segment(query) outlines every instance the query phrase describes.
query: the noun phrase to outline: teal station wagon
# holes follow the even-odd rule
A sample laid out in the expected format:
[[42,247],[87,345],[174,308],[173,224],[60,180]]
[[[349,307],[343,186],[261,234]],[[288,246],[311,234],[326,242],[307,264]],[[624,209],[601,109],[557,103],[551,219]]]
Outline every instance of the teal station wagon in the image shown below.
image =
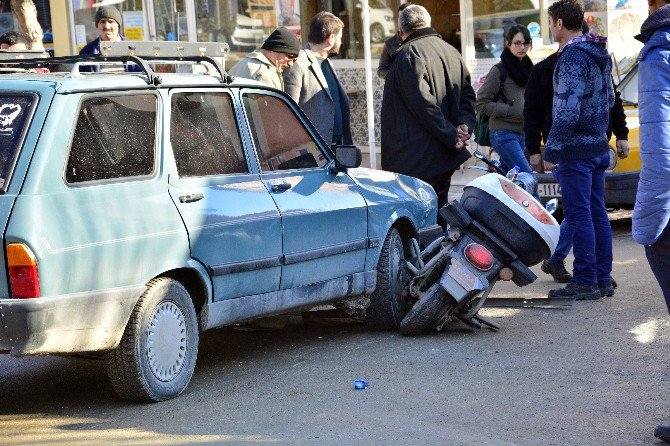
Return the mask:
[[[134,42],[118,42],[97,57],[58,59],[58,63],[77,63],[70,71],[45,74],[28,71],[2,74],[0,89],[0,219],[3,237],[2,276],[0,280],[0,352],[17,356],[47,354],[100,356],[107,360],[110,380],[121,398],[143,401],[158,401],[177,396],[186,388],[195,368],[200,331],[275,314],[304,311],[314,306],[369,295],[366,322],[374,329],[396,329],[406,310],[404,260],[411,238],[428,242],[440,234],[434,190],[418,179],[360,167],[360,151],[354,147],[328,147],[296,104],[286,94],[243,79],[232,80],[209,55],[221,50],[206,44],[149,43],[152,57],[142,58]],[[214,66],[217,74],[156,74],[157,59],[190,67]],[[121,69],[116,73],[79,73],[79,65],[113,63]],[[55,60],[14,62],[13,55],[4,52],[2,63],[21,68]],[[132,61],[144,72],[123,72],[120,63]]]

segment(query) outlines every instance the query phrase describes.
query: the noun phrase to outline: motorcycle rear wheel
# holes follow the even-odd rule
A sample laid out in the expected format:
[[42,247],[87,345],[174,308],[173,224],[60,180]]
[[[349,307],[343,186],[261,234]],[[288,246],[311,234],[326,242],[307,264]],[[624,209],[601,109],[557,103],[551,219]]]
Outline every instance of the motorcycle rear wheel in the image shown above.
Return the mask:
[[448,304],[448,295],[444,289],[437,283],[431,286],[428,290],[421,294],[420,298],[405,316],[400,325],[400,330],[403,335],[408,336],[412,336],[417,335],[426,330],[436,318],[444,306]]

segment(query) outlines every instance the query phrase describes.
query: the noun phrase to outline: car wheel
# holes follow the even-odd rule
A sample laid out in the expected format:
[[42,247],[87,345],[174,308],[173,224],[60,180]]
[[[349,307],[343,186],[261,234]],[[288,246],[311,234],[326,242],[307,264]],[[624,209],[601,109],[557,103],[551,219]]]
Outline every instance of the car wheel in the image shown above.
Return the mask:
[[120,397],[127,400],[146,402],[156,402],[176,397],[183,392],[192,377],[196,362],[199,338],[197,316],[190,296],[181,283],[171,278],[159,278],[151,281],[135,306],[118,347],[109,353],[107,368],[109,377],[113,387]]
[[383,27],[380,24],[376,23],[371,25],[370,30],[370,38],[372,43],[379,43],[383,42],[385,36]]
[[376,288],[370,298],[370,304],[366,312],[366,322],[369,327],[376,330],[393,330],[398,329],[405,313],[406,300],[403,293],[408,281],[405,266],[405,259],[402,239],[397,229],[391,228],[383,244],[377,268],[377,281]]
[[400,324],[400,330],[403,335],[410,336],[417,335],[427,329],[447,303],[447,292],[437,283],[431,286],[428,290],[421,294],[420,298],[408,312]]

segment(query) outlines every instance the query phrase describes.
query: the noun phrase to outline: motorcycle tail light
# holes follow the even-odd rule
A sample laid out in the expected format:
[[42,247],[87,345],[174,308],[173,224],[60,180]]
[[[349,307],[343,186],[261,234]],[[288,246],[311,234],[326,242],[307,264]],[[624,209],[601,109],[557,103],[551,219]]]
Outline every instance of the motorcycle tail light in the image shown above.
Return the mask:
[[501,186],[506,195],[508,196],[524,209],[528,213],[539,222],[550,225],[555,225],[556,223],[551,216],[537,201],[527,196],[525,192],[510,181],[502,178],[500,180]]
[[479,269],[484,271],[488,270],[492,267],[493,263],[493,256],[489,250],[483,246],[477,243],[472,243],[467,245],[464,251],[465,256],[472,265]]

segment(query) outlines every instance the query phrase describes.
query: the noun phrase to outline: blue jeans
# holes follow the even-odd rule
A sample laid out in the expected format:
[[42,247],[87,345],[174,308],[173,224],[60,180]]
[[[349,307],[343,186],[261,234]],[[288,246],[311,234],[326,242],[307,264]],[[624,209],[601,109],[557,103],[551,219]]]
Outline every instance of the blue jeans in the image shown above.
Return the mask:
[[[560,225],[560,233],[558,242],[554,254],[547,260],[549,263],[556,264],[564,261],[572,248],[573,240],[573,233],[566,219],[563,219]],[[560,164],[552,173],[556,180],[560,183]]]
[[611,227],[607,215],[604,200],[605,191],[604,184],[605,169],[609,166],[609,153],[594,158],[575,160],[561,160],[560,181],[565,219],[573,232],[573,251],[575,260],[573,266],[573,281],[585,285],[595,285],[599,281],[607,281],[611,279],[612,261],[612,244]]
[[669,313],[670,311],[670,224],[668,224],[657,241],[653,244],[645,247],[646,255],[651,268],[662,290]]
[[532,169],[522,150],[525,146],[525,134],[504,130],[495,130],[490,132],[490,138],[492,147],[499,156],[505,173],[517,165],[522,172],[532,172]]
[[[525,145],[525,135],[507,130],[490,131],[490,138],[493,149],[498,153],[503,168],[505,173],[517,166],[521,172],[533,172],[531,167],[523,152]],[[541,201],[539,194],[536,190],[531,192],[534,197],[539,201]]]

